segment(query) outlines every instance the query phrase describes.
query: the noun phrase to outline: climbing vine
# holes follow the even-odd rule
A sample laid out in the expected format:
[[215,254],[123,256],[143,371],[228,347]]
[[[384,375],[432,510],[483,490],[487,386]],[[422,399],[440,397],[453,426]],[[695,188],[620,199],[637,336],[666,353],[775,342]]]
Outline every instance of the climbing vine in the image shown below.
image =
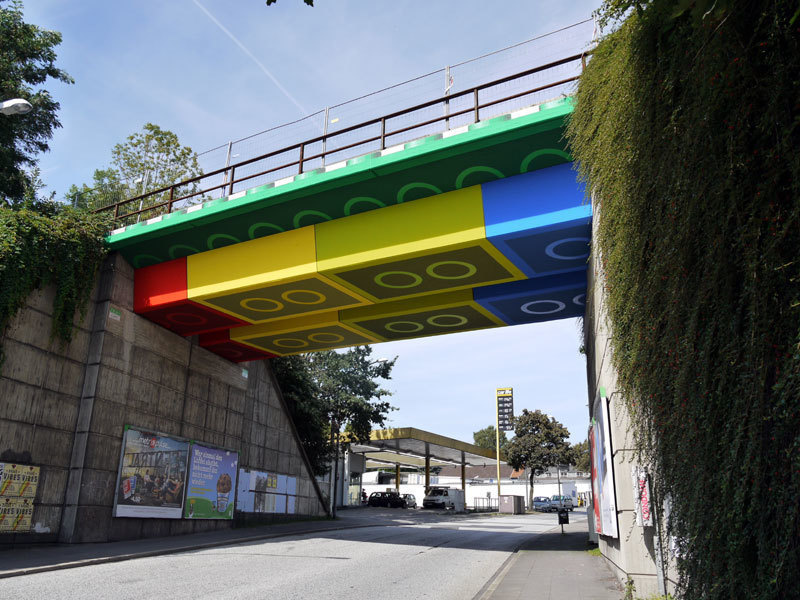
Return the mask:
[[52,202],[33,202],[18,208],[0,207],[0,332],[4,332],[9,322],[23,305],[26,299],[34,290],[53,284],[55,288],[53,314],[52,337],[68,343],[71,338],[76,310],[84,316],[97,271],[106,251],[104,238],[110,226],[106,218]]
[[693,599],[800,598],[800,272],[800,26],[797,1],[687,2],[614,0],[603,5],[617,16],[628,14],[616,30],[601,41],[580,82],[567,136],[599,210],[595,245],[605,276],[605,299],[612,332],[613,358],[632,418],[633,430],[645,459],[654,467],[656,500],[671,499],[669,533],[678,543],[679,597]]

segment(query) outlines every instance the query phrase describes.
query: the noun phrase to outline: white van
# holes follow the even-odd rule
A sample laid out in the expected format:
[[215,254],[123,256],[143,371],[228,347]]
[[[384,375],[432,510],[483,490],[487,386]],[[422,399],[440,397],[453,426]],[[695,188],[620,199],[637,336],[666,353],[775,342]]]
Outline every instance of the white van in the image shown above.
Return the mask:
[[423,508],[453,509],[457,512],[463,512],[465,509],[465,504],[464,491],[459,489],[454,489],[446,487],[434,486],[429,489],[423,500]]
[[551,499],[551,506],[556,510],[564,510],[573,511],[574,509],[573,499],[569,496],[565,496],[553,495]]

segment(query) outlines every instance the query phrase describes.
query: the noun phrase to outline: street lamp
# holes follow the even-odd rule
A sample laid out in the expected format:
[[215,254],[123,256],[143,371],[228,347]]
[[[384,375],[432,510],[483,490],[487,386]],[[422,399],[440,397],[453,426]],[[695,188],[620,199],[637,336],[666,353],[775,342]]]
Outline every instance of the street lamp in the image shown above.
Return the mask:
[[0,113],[7,115],[25,114],[31,111],[33,107],[29,102],[23,99],[17,98],[15,99],[7,100],[0,103]]

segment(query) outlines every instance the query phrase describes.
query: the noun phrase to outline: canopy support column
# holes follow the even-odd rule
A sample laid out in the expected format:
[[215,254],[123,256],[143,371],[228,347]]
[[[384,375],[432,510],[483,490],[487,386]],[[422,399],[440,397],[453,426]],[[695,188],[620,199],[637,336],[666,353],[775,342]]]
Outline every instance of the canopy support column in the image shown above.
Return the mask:
[[466,485],[465,458],[465,454],[463,450],[461,453],[461,482],[462,490],[466,491]]
[[430,486],[430,459],[429,444],[427,441],[425,444],[425,494],[427,494],[429,490]]

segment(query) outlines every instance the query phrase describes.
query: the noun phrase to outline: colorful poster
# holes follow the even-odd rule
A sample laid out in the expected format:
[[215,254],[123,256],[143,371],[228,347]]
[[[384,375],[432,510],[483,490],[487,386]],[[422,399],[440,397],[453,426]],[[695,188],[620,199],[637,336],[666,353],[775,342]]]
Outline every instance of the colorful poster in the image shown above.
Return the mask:
[[0,463],[0,497],[27,498],[35,498],[40,476],[40,467],[10,463]]
[[188,441],[158,433],[126,426],[123,440],[114,511],[115,517],[160,518],[181,518],[182,513],[189,445]]
[[254,512],[254,497],[255,493],[250,489],[250,471],[246,469],[240,469],[239,471],[237,495],[236,500],[236,510],[244,512]]
[[641,527],[653,527],[652,508],[649,481],[646,469],[634,464],[631,468],[631,474],[633,486],[634,507],[636,516],[636,524]]
[[208,447],[192,443],[190,460],[186,503],[184,509],[184,517],[190,519],[232,519],[234,510],[234,493],[238,461],[238,453],[232,451]]
[[595,430],[595,422],[593,418],[592,424],[589,428],[588,437],[590,454],[591,470],[592,504],[592,510],[594,514],[593,520],[595,532],[602,533],[602,524],[600,514],[601,483],[598,477],[598,463],[599,453],[596,447]]
[[593,414],[593,441],[592,446],[593,470],[592,479],[595,495],[596,511],[599,511],[598,533],[613,538],[618,538],[615,490],[614,485],[613,456],[611,450],[610,424],[607,398],[598,394],[595,400]]
[[250,471],[250,490],[258,492],[285,493],[286,477],[275,473],[262,472],[256,471]]
[[33,499],[22,497],[9,497],[0,497],[0,532],[5,533],[22,532],[26,532],[30,530],[33,511]]
[[297,478],[275,473],[255,471],[240,468],[237,502],[237,510],[244,512],[290,514],[295,514]]
[[269,493],[256,493],[254,507],[256,513],[276,513],[276,501],[278,497],[277,495]]

